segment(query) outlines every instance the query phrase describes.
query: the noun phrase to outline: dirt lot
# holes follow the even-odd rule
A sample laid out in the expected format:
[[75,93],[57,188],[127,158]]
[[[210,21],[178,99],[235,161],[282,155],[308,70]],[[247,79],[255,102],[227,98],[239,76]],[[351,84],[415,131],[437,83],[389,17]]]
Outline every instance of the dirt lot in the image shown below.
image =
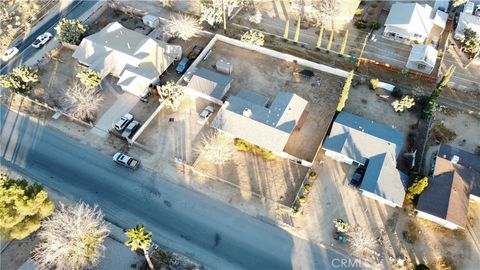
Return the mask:
[[[480,231],[479,204],[471,204],[469,212],[469,224],[466,232],[454,232],[443,229],[430,222],[421,219],[408,216],[403,209],[394,209],[362,195],[356,190],[348,186],[347,182],[350,166],[327,158],[318,171],[319,178],[314,184],[308,202],[301,215],[297,216],[294,221],[296,226],[304,227],[300,232],[306,237],[318,242],[346,252],[351,252],[347,244],[338,242],[333,239],[334,228],[332,220],[339,217],[350,223],[352,229],[362,229],[366,235],[370,235],[377,239],[377,246],[374,250],[380,254],[380,257],[366,251],[363,258],[371,262],[379,262],[374,269],[403,269],[413,269],[413,263],[426,263],[430,266],[439,258],[444,257],[452,260],[458,269],[476,269],[480,258],[478,249]],[[414,222],[411,231],[418,239],[412,244],[407,242],[403,236],[403,231],[409,231],[408,226],[409,221]],[[402,255],[407,258],[405,266],[395,265],[394,261]]]

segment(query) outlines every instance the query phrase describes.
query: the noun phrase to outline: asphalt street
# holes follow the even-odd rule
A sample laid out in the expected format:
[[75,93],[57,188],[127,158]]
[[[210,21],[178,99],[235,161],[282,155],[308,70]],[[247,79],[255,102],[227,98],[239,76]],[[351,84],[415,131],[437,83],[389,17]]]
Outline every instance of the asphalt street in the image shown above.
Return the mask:
[[0,149],[2,165],[25,175],[64,195],[69,199],[75,201],[82,200],[90,204],[98,204],[106,216],[107,220],[123,228],[131,227],[138,223],[145,224],[147,229],[153,232],[155,242],[187,256],[213,269],[330,269],[341,260],[354,260],[354,257],[346,258],[333,250],[319,246],[307,240],[296,237],[279,228],[263,222],[227,205],[164,179],[160,175],[141,169],[134,171],[114,164],[111,158],[66,136],[62,133],[44,125],[39,121],[10,111],[2,105],[0,111]]
[[8,63],[1,62],[0,67],[0,74],[5,74],[15,67],[20,65],[25,62],[34,54],[39,50],[30,46],[36,38],[43,33],[48,32],[55,36],[55,32],[54,28],[60,20],[61,18],[65,18],[74,19],[79,17],[89,9],[97,3],[97,0],[84,0],[80,1],[74,1],[67,7],[62,11],[59,12],[54,16],[49,19],[45,22],[37,29],[33,32],[28,35],[24,40],[18,43],[12,44],[12,46],[19,48],[19,53],[12,59]]

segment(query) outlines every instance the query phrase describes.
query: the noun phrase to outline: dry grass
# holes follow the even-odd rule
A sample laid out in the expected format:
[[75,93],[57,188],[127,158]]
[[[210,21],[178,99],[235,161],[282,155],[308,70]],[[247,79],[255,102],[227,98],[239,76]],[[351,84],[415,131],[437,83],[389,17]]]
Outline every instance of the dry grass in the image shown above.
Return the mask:
[[457,136],[456,132],[455,131],[448,128],[442,123],[433,126],[430,132],[429,140],[429,144],[449,143],[453,141]]

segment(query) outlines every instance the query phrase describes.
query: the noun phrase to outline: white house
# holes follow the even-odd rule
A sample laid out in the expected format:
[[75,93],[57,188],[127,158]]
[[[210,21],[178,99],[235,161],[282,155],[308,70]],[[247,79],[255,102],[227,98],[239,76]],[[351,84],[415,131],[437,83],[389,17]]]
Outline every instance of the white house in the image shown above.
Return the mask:
[[329,136],[326,138],[322,148],[326,151],[325,155],[333,159],[349,164],[362,165],[367,166],[360,187],[362,195],[376,200],[392,207],[402,207],[404,199],[408,176],[403,173],[396,168],[397,163],[396,161],[400,153],[403,143],[403,134],[395,129],[381,125],[377,123],[347,112],[341,112],[337,116],[332,126]]
[[123,90],[138,96],[142,95],[150,84],[159,78],[157,77],[166,70],[174,60],[166,51],[168,45],[162,42],[158,42],[142,34],[126,28],[117,22],[112,22],[106,26],[100,31],[84,38],[72,56],[81,63],[100,73],[102,79],[109,74],[120,78],[119,85]]
[[464,36],[464,29],[466,28],[470,28],[478,34],[476,35],[480,35],[480,16],[477,16],[463,12],[461,12],[459,17],[457,26],[455,30],[455,33],[454,38],[458,40],[462,39]]
[[433,12],[432,7],[426,4],[412,3],[394,3],[391,8],[385,23],[385,26],[383,35],[388,38],[398,41],[404,42],[411,41],[415,41],[422,44],[430,35],[435,26],[440,28],[435,35],[439,36],[445,27],[446,19],[448,15],[440,10]]
[[438,51],[429,45],[413,45],[406,66],[406,68],[428,74],[431,74],[435,66],[436,61],[438,53]]

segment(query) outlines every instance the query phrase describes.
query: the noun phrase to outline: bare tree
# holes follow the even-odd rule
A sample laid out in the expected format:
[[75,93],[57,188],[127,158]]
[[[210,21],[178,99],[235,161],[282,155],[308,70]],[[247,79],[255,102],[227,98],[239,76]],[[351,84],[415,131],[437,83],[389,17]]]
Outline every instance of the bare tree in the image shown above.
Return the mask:
[[181,104],[184,94],[183,88],[181,85],[177,84],[173,81],[168,81],[167,83],[161,86],[157,86],[157,90],[160,97],[159,100],[160,102],[165,104],[168,107],[175,111],[178,109]]
[[73,206],[65,207],[62,203],[56,212],[49,218],[42,222],[42,228],[38,235],[40,242],[35,248],[33,252],[32,259],[45,269],[52,269],[63,270],[91,268],[98,264],[99,260],[105,249],[103,242],[109,233],[109,229],[103,218],[105,217],[97,206],[92,207],[82,202]]
[[83,120],[90,120],[94,119],[97,111],[101,104],[102,104],[103,98],[99,92],[92,89],[88,89],[84,86],[79,83],[74,83],[66,92],[64,98],[64,104],[66,111],[74,117],[79,118]]
[[193,17],[181,14],[172,17],[170,22],[167,24],[166,29],[168,33],[172,35],[180,38],[184,40],[188,40],[191,38],[196,36],[202,29],[200,25],[198,20]]
[[358,253],[358,254],[362,253],[366,251],[370,252],[374,252],[377,248],[378,244],[377,240],[370,234],[363,229],[363,228],[358,227],[354,230],[348,233],[349,237],[349,243],[351,248],[354,253]]
[[195,152],[200,155],[208,161],[214,163],[212,164],[220,165],[232,159],[234,150],[233,145],[233,140],[224,134],[215,131],[203,137],[199,146],[194,149]]

